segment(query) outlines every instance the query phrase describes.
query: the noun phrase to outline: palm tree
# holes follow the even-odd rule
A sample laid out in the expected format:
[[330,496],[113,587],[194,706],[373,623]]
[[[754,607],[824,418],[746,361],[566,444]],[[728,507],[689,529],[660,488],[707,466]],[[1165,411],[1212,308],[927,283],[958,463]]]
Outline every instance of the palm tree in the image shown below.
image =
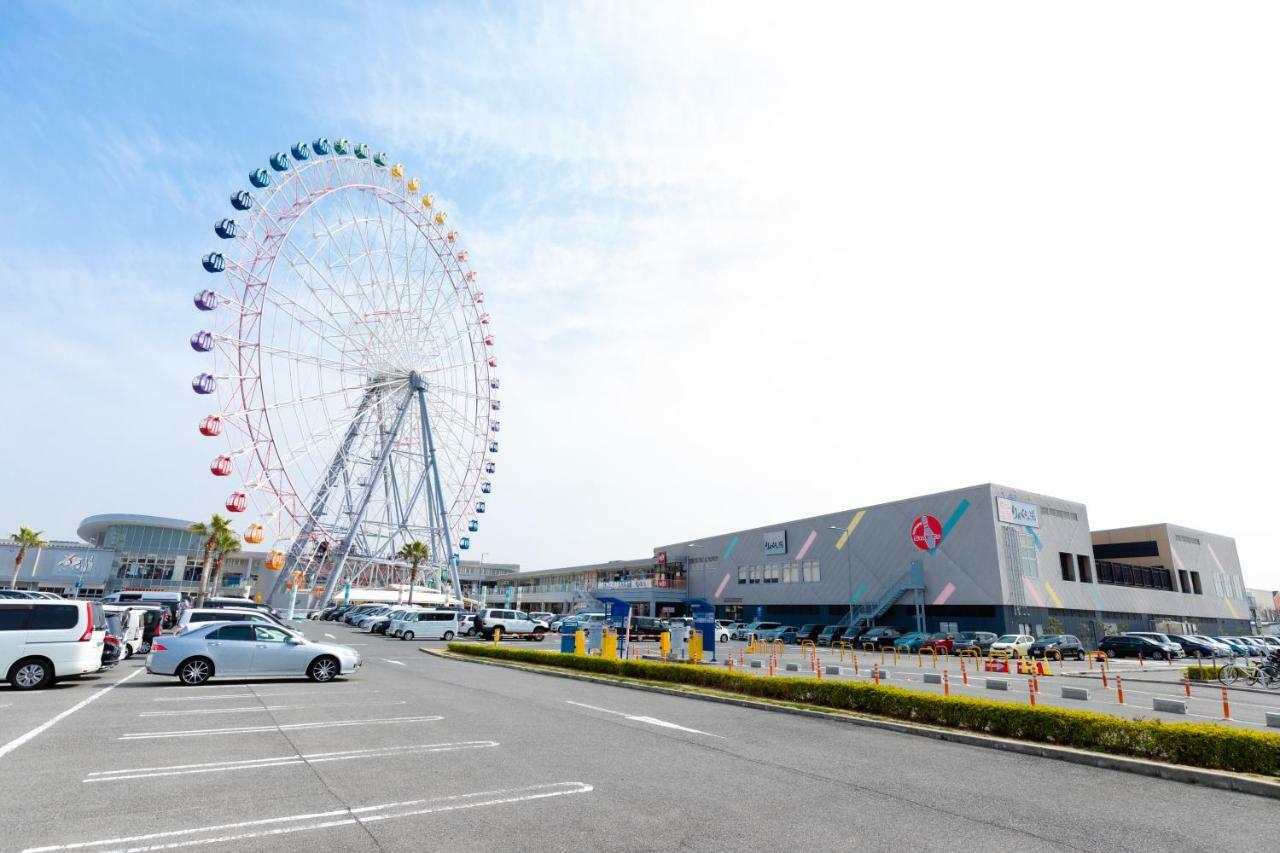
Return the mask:
[[189,529],[192,533],[205,538],[203,549],[204,553],[200,582],[197,594],[196,607],[203,606],[211,566],[220,535],[231,532],[231,524],[230,520],[215,513],[208,524],[198,522],[191,525]]
[[37,531],[21,526],[18,533],[11,536],[11,539],[20,546],[15,559],[15,568],[11,584],[11,589],[16,589],[17,580],[28,548],[40,548],[48,544],[41,537],[42,531]]
[[410,586],[408,604],[412,606],[414,588],[420,563],[429,558],[429,550],[427,545],[420,541],[416,540],[403,545],[397,555],[399,559],[410,561],[411,565],[410,580]]
[[215,554],[210,581],[209,593],[214,596],[218,589],[218,584],[221,574],[225,555],[241,551],[241,539],[232,531],[226,531],[219,535],[215,544]]

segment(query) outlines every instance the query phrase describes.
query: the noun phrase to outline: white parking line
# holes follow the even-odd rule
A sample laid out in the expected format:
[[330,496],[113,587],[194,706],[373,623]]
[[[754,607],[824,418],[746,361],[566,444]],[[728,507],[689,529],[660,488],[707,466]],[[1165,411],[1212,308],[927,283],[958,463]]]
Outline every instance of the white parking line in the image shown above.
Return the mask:
[[404,662],[396,660],[382,658],[381,660],[385,662],[401,666],[407,665]]
[[561,782],[435,798],[387,803],[356,808],[281,817],[60,845],[27,848],[21,853],[41,853],[129,844],[167,839],[187,839],[145,846],[129,846],[130,853],[137,853],[190,846],[234,842],[308,831],[497,805],[515,803],[592,792],[593,786],[580,782]]
[[80,710],[105,695],[117,686],[143,673],[144,669],[136,669],[135,671],[113,683],[93,693],[72,707],[58,714],[39,726],[0,747],[0,758],[38,736],[62,720]]
[[[252,699],[290,697],[296,697],[310,695],[318,695],[336,690],[340,692],[354,690],[356,685],[352,682],[344,682],[320,686],[315,686],[313,693],[309,684],[290,691],[271,693],[216,693],[156,698],[152,701],[159,702],[217,701],[227,699]],[[360,689],[360,696],[372,695],[381,692],[376,690],[369,691]]]
[[387,757],[407,753],[426,753],[498,747],[499,743],[492,741],[463,742],[374,748],[323,753],[299,754],[267,758],[116,770],[89,773],[82,783],[109,782],[137,779],[259,769],[282,766]]
[[324,633],[324,637],[331,639],[336,639],[335,635],[334,635],[330,633]]
[[424,716],[420,717],[405,717],[344,721],[286,724],[267,726],[239,727],[215,729],[188,730],[165,732],[151,732],[129,733],[119,736],[116,740],[131,740],[191,737],[210,735],[271,732],[291,730],[314,729],[368,725],[440,721],[442,716]]
[[655,718],[646,716],[631,715],[624,712],[615,711],[568,700],[565,700],[568,704],[622,717],[634,721],[671,729],[708,736],[721,739],[725,739],[724,737],[682,726]]
[[[232,708],[213,708],[187,709],[171,711],[157,711],[140,713],[138,717],[157,717],[235,713],[268,712],[303,709],[344,707],[351,706],[367,706],[366,702],[354,703],[330,703],[314,705],[286,705],[264,706],[248,706]],[[388,702],[382,701],[378,703],[379,707],[408,704],[406,700]]]

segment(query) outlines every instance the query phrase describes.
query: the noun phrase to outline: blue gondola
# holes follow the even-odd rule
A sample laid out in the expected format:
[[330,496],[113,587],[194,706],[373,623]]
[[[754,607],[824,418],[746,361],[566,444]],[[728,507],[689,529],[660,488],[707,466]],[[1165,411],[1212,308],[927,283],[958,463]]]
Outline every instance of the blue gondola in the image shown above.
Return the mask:
[[299,141],[291,147],[291,153],[294,159],[300,161],[304,161],[309,158],[310,152],[306,142]]
[[198,331],[191,336],[190,340],[190,344],[193,350],[200,352],[207,352],[212,350],[214,341],[213,336],[209,331]]
[[229,239],[236,237],[238,234],[238,227],[235,221],[228,218],[224,218],[215,224],[215,232],[220,238]]
[[470,542],[469,537],[464,536],[459,539],[459,549],[466,550],[470,548]]
[[337,155],[347,155],[350,151],[350,144],[348,140],[344,138],[337,140],[334,144],[334,150]]
[[481,489],[482,493],[488,494],[492,492],[492,484],[487,481],[481,484]]
[[492,441],[489,445],[489,453],[497,453],[499,449],[498,442]]
[[490,461],[485,464],[485,469],[486,473],[492,474],[496,472],[496,463]]
[[476,513],[484,513],[486,509],[486,503],[482,500],[476,503]]
[[274,170],[283,172],[289,169],[289,162],[288,155],[284,152],[277,152],[270,157],[269,162],[271,166]]
[[500,421],[490,421],[490,432],[496,432],[500,431]]
[[195,392],[199,394],[205,395],[213,393],[216,388],[216,380],[211,374],[205,373],[201,373],[192,380],[192,387]]
[[271,181],[269,173],[264,169],[257,169],[250,173],[250,181],[252,185],[258,188],[265,188],[269,186]]
[[311,145],[314,152],[320,156],[327,155],[331,152],[332,147],[328,139],[324,137],[320,137],[313,141]]
[[498,411],[501,409],[501,405],[500,401],[494,400],[491,403],[491,411]]
[[468,532],[477,532],[479,528],[479,523],[477,519],[471,519],[468,523]]
[[195,305],[199,310],[206,311],[211,311],[216,309],[217,305],[217,293],[212,290],[202,290],[196,294],[193,301]]
[[360,143],[355,146],[353,150],[356,157],[362,159],[368,159],[370,155],[369,148],[366,143]]
[[491,378],[490,383],[490,387],[495,390],[499,389],[499,381],[497,377]]
[[388,155],[384,152],[378,152],[373,155],[373,160],[376,165],[383,167],[387,166]]
[[220,253],[210,253],[203,257],[202,264],[205,270],[211,273],[217,273],[222,271],[225,267],[225,257]]
[[234,208],[241,211],[248,210],[252,207],[253,201],[252,195],[247,191],[241,191],[234,193],[231,197],[231,203]]

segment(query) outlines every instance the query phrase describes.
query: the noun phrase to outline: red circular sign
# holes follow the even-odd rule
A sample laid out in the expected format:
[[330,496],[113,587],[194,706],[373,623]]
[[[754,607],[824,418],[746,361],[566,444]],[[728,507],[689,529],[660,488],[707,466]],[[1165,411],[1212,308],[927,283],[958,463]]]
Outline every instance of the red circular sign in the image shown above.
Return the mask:
[[931,515],[922,515],[913,522],[911,530],[912,541],[920,550],[931,551],[937,548],[942,538],[942,526],[938,519]]

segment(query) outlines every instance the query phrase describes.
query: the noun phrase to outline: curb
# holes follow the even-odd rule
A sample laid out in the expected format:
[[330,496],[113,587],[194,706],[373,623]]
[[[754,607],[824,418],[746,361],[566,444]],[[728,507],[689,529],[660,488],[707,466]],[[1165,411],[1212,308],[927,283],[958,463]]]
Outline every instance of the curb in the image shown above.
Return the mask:
[[[1182,680],[1173,681],[1147,678],[1133,678],[1122,674],[1125,683],[1161,684],[1167,686],[1182,687]],[[1280,704],[1280,691],[1243,687],[1229,686],[1228,691],[1272,696],[1277,698],[1277,703]],[[1067,673],[1060,677],[1091,680],[1100,682],[1100,676],[1095,676],[1084,673]],[[1200,686],[1218,689],[1225,686],[1217,682],[1210,682],[1191,680],[1192,687]],[[1110,676],[1114,679],[1114,673]]]
[[840,722],[983,748],[992,749],[1203,786],[1280,799],[1280,782],[1228,772],[1162,763],[1150,760],[1097,753],[1067,747],[1034,743],[855,714],[820,711],[754,700],[603,678],[580,672],[561,672],[531,665],[453,654],[439,649],[420,647],[420,651],[444,659],[495,666],[538,674],[761,710]]

